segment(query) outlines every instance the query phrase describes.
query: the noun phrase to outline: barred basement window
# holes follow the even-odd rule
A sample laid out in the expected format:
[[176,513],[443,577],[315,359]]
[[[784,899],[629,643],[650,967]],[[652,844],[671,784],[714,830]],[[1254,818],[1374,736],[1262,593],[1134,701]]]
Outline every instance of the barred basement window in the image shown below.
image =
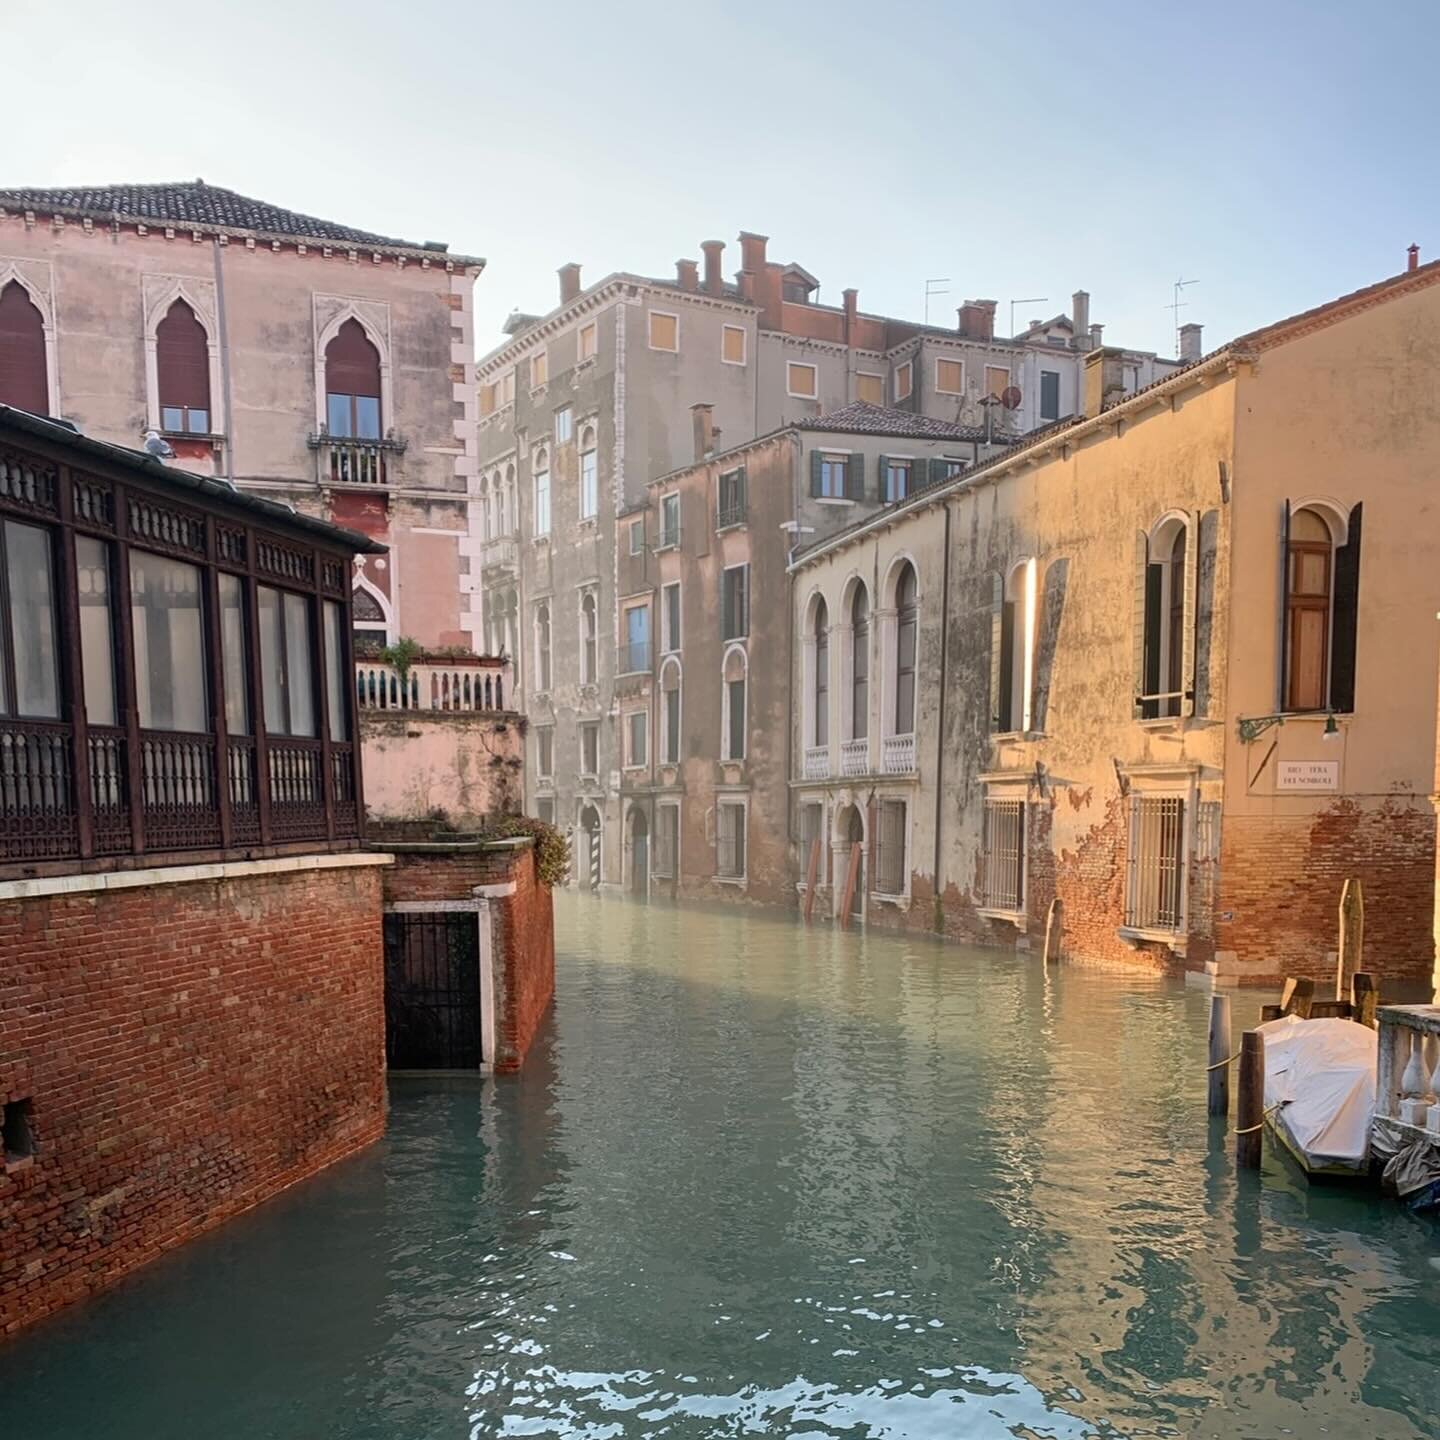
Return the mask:
[[906,891],[906,863],[907,803],[902,800],[881,800],[878,807],[877,850],[875,858],[875,888],[878,895],[903,896]]
[[746,808],[743,803],[727,802],[718,806],[717,851],[717,874],[724,878],[744,878],[746,871]]
[[678,804],[662,804],[657,807],[657,821],[656,844],[652,872],[656,878],[673,879],[677,877],[679,841],[679,825],[680,809]]
[[1151,797],[1132,797],[1129,846],[1126,924],[1133,929],[1183,931],[1185,927],[1185,801],[1179,796]]
[[33,1104],[29,1097],[5,1103],[3,1113],[3,1160],[6,1165],[15,1165],[32,1158],[37,1153],[32,1126]]
[[986,799],[984,813],[983,856],[983,904],[986,909],[1019,913],[1024,907],[1024,855],[1025,801]]

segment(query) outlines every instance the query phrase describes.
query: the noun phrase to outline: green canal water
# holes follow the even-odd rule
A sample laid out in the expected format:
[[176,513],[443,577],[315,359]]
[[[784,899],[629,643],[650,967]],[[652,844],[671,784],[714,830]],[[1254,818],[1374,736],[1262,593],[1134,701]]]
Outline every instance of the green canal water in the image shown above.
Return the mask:
[[738,909],[673,909],[559,895],[559,990],[552,1021],[521,1079],[392,1081],[389,1134],[381,1144],[0,1348],[0,1434],[22,1440],[435,1440],[487,1436],[666,1437],[1318,1437],[1431,1440],[1440,1433],[1440,1230],[1387,1203],[1307,1189],[1279,1163],[1240,1178],[1202,1103],[1206,996],[1173,982],[1045,969],[1034,960],[892,936],[837,934]]

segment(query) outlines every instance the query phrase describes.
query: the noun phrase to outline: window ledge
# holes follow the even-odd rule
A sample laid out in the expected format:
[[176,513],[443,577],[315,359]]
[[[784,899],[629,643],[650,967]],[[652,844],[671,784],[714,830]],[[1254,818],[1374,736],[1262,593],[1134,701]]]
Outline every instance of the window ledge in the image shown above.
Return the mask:
[[3,1164],[3,1173],[7,1176],[15,1176],[23,1173],[33,1168],[36,1157],[32,1154],[12,1159],[7,1157]]
[[573,372],[579,372],[596,365],[597,357],[593,355],[578,359],[573,368]]
[[853,507],[858,503],[855,499],[846,497],[818,496],[809,497],[818,504],[830,506],[845,507]]
[[738,888],[745,888],[748,882],[748,876],[727,876],[718,874],[713,877],[716,883],[732,886]]
[[908,911],[911,904],[910,896],[903,894],[893,894],[882,892],[872,891],[869,898],[874,903],[889,906],[902,911]]
[[529,391],[529,397],[533,401],[543,397],[548,387],[548,381],[546,383],[533,387]]
[[1117,928],[1117,934],[1125,943],[1135,947],[1145,943],[1152,943],[1165,946],[1178,955],[1184,955],[1188,947],[1188,936],[1187,932],[1141,927],[1122,926]]
[[172,430],[161,428],[157,433],[168,441],[175,439],[208,443],[218,447],[225,443],[225,434],[221,432],[194,432],[179,430]]
[[1189,717],[1175,716],[1168,716],[1135,720],[1136,725],[1143,731],[1151,733],[1179,733],[1186,730]]
[[714,533],[718,535],[733,531],[747,529],[747,523],[744,519],[722,524],[717,523]]
[[979,907],[977,912],[981,918],[998,922],[1012,924],[1020,933],[1025,933],[1028,928],[1028,917],[1026,912],[999,908]]
[[588,529],[592,530],[598,528],[598,516],[580,516],[576,523],[578,528],[584,530]]

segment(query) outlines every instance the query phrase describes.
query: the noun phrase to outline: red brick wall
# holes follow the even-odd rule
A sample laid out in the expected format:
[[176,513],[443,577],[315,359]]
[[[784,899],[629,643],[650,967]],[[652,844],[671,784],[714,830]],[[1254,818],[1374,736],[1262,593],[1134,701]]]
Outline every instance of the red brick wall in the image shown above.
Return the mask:
[[1386,979],[1426,983],[1432,974],[1436,815],[1426,800],[1406,795],[1368,806],[1342,798],[1316,816],[1228,817],[1223,827],[1217,949],[1236,952],[1241,961],[1271,959],[1270,978],[1291,975],[1333,980],[1338,936],[1338,904],[1345,879],[1356,876],[1362,880],[1365,900],[1364,968],[1377,975],[1383,988]]
[[384,1124],[384,1050],[379,869],[369,867],[297,871],[0,902],[0,1099],[32,1097],[37,1156],[0,1174],[0,1332],[13,1330],[107,1283],[377,1139]]

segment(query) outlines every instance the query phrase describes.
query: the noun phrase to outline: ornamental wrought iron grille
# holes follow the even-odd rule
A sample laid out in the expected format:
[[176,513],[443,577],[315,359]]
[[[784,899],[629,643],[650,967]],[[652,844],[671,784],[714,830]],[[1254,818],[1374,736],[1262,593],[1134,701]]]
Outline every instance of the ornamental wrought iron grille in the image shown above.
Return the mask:
[[384,918],[386,1065],[396,1069],[478,1069],[482,1062],[478,913],[469,911],[387,913]]

